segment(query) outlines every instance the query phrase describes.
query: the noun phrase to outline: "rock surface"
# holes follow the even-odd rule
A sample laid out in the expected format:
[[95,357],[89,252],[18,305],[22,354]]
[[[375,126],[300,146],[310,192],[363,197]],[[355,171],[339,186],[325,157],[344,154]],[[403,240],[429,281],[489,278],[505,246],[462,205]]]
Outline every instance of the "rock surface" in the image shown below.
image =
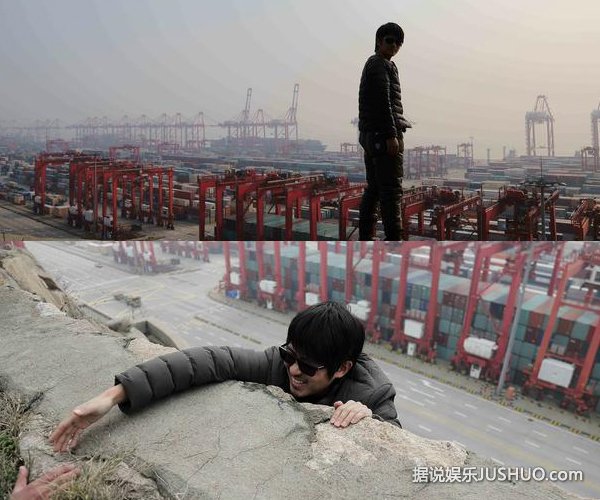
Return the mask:
[[64,311],[72,317],[81,318],[81,313],[71,299],[58,287],[53,278],[46,273],[29,253],[23,250],[0,250],[0,265],[21,288],[35,294],[40,297],[43,301],[56,306],[59,310]]

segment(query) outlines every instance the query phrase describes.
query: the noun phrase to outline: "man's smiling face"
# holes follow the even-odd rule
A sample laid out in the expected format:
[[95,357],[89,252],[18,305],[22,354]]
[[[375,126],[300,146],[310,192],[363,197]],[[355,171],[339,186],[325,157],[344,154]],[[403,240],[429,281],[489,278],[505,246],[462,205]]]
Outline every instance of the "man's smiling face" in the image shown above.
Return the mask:
[[[291,394],[297,398],[305,398],[325,392],[333,380],[329,376],[326,368],[319,363],[299,355],[292,346],[289,345],[284,348],[293,355],[296,359],[292,362],[284,360],[289,379]],[[302,371],[299,365],[305,364],[317,369],[312,376]],[[298,362],[299,357],[300,363]]]

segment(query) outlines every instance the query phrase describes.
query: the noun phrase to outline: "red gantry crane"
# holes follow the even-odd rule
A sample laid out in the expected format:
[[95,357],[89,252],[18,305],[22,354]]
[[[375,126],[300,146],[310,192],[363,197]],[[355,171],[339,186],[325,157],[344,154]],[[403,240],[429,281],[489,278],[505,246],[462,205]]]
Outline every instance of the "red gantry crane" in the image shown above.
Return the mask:
[[352,287],[354,270],[365,255],[362,251],[360,258],[356,264],[354,264],[353,251],[354,242],[350,241],[346,243],[346,272],[345,295],[346,301],[351,312],[364,323],[366,336],[372,342],[377,343],[381,338],[381,334],[377,322],[379,311],[379,302],[378,297],[381,263],[384,261],[387,254],[387,247],[385,242],[380,241],[370,242],[366,248],[370,249],[372,267],[371,271],[370,300],[360,300],[356,303],[352,301]]
[[56,167],[65,166],[69,164],[73,157],[79,154],[74,151],[54,153],[45,152],[38,154],[35,159],[34,174],[34,204],[33,209],[36,214],[44,215],[46,212],[46,171],[49,166]]
[[[407,229],[403,232],[403,240],[408,240],[410,233],[426,237],[425,216],[427,212],[431,212],[431,226],[436,229],[430,235],[438,240],[451,240],[454,232],[472,226],[477,217],[477,211],[481,203],[481,196],[475,195],[466,197],[459,191],[454,191],[448,188],[428,187],[420,186],[403,192],[402,206],[403,227]],[[351,238],[354,232],[347,233],[350,222],[350,210],[358,210],[363,194],[348,194],[341,197],[339,204],[339,238],[343,240]],[[410,222],[413,217],[417,217],[417,226],[416,231],[410,231]]]
[[[505,187],[499,189],[498,200],[488,207],[481,207],[478,214],[479,240],[486,241],[490,239],[490,225],[492,220],[497,220],[502,214],[507,215],[504,229],[507,239],[513,241],[532,241],[539,238],[538,231],[538,223],[542,214],[542,201],[541,196],[537,189]],[[554,189],[548,197],[544,192],[544,210],[549,217],[550,240],[557,241],[556,213],[555,209],[559,194],[558,189]]]
[[260,188],[269,181],[278,178],[276,173],[260,173],[248,168],[248,170],[232,171],[222,176],[216,175],[208,175],[198,176],[199,210],[199,240],[206,240],[206,198],[209,188],[215,192],[215,240],[223,240],[224,220],[223,208],[225,189],[235,190],[236,208],[236,233],[238,241],[248,239],[244,235],[244,218],[250,204],[244,204],[249,194],[256,192],[259,197]]
[[[562,395],[561,407],[566,408],[573,407],[578,414],[586,414],[595,407],[598,398],[594,393],[594,388],[589,384],[592,371],[600,346],[600,306],[591,304],[592,293],[588,293],[587,303],[583,304],[568,299],[565,293],[571,280],[590,265],[595,273],[600,263],[600,250],[595,244],[588,244],[575,260],[564,263],[547,324],[533,367],[525,370],[529,377],[522,387],[525,394],[531,393],[539,399],[543,398],[545,391],[553,391]],[[564,352],[559,353],[549,349],[557,326],[559,309],[564,306],[581,311],[594,313],[595,319],[584,340],[572,339]],[[598,283],[589,283],[590,292],[597,291]]]
[[453,232],[468,226],[472,224],[471,220],[476,220],[476,212],[481,204],[481,196],[473,195],[466,198],[460,191],[454,191],[449,188],[433,186],[425,189],[409,191],[403,199],[403,227],[410,229],[410,218],[418,216],[418,229],[417,233],[421,236],[425,236],[424,215],[427,211],[431,211],[431,226],[436,226],[434,237],[439,241],[452,239]]
[[[436,325],[439,307],[438,300],[438,294],[442,262],[445,252],[463,251],[469,243],[465,242],[445,243],[405,242],[399,248],[402,258],[401,262],[399,290],[394,319],[394,333],[391,339],[392,346],[406,352],[410,355],[415,355],[429,362],[435,362],[436,355],[435,342]],[[425,245],[430,246],[429,263],[428,267],[431,273],[431,284],[428,307],[425,317],[417,316],[417,311],[406,311],[406,290],[411,250]]]
[[[523,277],[522,272],[529,254],[522,249],[517,247],[514,256],[508,258],[500,276],[510,276],[509,291],[504,308],[501,325],[497,328],[495,340],[483,339],[472,334],[472,324],[477,306],[486,290],[501,278],[497,277],[493,282],[486,282],[491,257],[505,251],[509,248],[506,243],[485,243],[477,246],[468,299],[461,334],[456,347],[456,353],[451,361],[452,368],[464,373],[477,373],[482,378],[496,382],[500,375],[510,335],[511,326],[514,320],[514,312],[519,291]],[[535,262],[542,253],[550,253],[556,250],[555,243],[537,243],[532,250],[532,257]],[[556,266],[559,266],[562,250],[556,253]],[[548,290],[548,295],[552,294],[552,282]]]
[[269,195],[273,203],[267,212],[268,214],[274,207],[276,215],[280,213],[280,205],[279,201],[283,199],[285,207],[285,240],[289,241],[293,239],[292,234],[293,218],[295,210],[296,219],[301,217],[301,202],[311,194],[315,187],[323,183],[324,179],[323,174],[317,174],[299,177],[293,177],[286,179],[268,181],[258,188],[256,192],[256,227],[257,231],[256,240],[264,240],[264,230],[265,200]]
[[316,242],[320,257],[319,262],[320,267],[319,271],[320,275],[320,280],[318,288],[318,294],[307,290],[306,277],[306,247],[307,243],[299,240],[298,245],[299,249],[298,266],[298,280],[297,303],[298,311],[302,311],[308,306],[312,305],[320,301],[322,302],[328,300],[327,269],[328,271],[328,250],[326,242]]
[[259,287],[257,296],[259,305],[272,309],[283,312],[287,310],[287,306],[284,294],[284,290],[282,282],[281,257],[281,242],[277,241],[272,242],[274,251],[273,258],[273,265],[266,265],[264,252],[265,242],[261,241],[256,241],[256,257],[258,265],[258,283]]
[[414,148],[406,150],[404,154],[405,158],[404,173],[405,171],[405,179],[424,179],[434,177],[442,177],[447,175],[447,153],[446,148],[442,146],[431,145],[429,146],[418,146]]
[[581,241],[585,241],[590,232],[594,241],[600,239],[600,202],[592,198],[589,199],[582,199],[579,205],[571,215],[571,224],[574,230],[576,236],[576,240]]
[[234,244],[227,241],[222,241],[223,247],[226,271],[223,281],[221,285],[224,289],[227,296],[242,299],[246,299],[248,295],[248,287],[246,263],[246,253],[245,244],[242,240],[237,242],[238,266],[234,266],[232,262],[231,247]]

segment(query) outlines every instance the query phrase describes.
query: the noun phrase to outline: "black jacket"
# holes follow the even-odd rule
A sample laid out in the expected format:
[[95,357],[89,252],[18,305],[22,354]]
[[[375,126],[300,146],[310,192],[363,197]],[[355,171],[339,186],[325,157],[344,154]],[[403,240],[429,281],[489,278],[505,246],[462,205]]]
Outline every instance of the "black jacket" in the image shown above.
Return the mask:
[[[129,400],[119,406],[126,413],[142,408],[154,401],[194,386],[229,380],[245,381],[277,386],[289,393],[289,380],[285,366],[281,358],[277,347],[271,347],[262,352],[239,348],[223,347],[196,347],[160,356],[133,367],[115,377],[115,384],[122,384]],[[305,401],[317,404],[332,406],[335,401],[347,402],[349,400],[359,401],[371,409],[375,417],[401,426],[398,420],[394,400],[396,392],[390,381],[374,361],[365,354],[361,354],[356,364],[347,375],[331,384],[327,393],[319,398]]]
[[383,134],[385,138],[401,137],[406,128],[406,122],[403,116],[403,108],[401,100],[401,90],[397,68],[394,62],[376,54],[367,59],[362,73],[359,92],[359,132],[375,132]]

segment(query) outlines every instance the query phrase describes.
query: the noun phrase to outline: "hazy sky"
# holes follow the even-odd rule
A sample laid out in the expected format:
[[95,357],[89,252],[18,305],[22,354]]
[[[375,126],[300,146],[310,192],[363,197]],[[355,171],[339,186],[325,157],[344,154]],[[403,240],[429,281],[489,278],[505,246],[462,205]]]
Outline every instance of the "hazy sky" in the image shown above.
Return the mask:
[[211,123],[235,118],[244,107],[247,87],[253,87],[252,113],[260,107],[273,118],[282,118],[291,103],[294,82],[300,84],[298,117],[300,137],[320,139],[336,150],[340,142],[355,141],[356,133],[350,122],[358,113],[357,92],[363,64],[373,51],[375,29],[384,22],[395,21],[405,29],[405,43],[395,60],[399,67],[406,115],[417,124],[406,136],[407,147],[429,144],[445,145],[455,152],[456,144],[474,137],[476,156],[484,158],[487,147],[492,148],[492,157],[500,157],[503,144],[517,149],[518,154],[525,154],[525,112],[532,109],[538,94],[546,94],[555,119],[556,154],[570,154],[591,142],[590,113],[600,103],[600,0],[257,0],[0,0],[0,120],[60,119],[69,124],[93,115],[113,117],[183,113],[190,117],[202,110]]

